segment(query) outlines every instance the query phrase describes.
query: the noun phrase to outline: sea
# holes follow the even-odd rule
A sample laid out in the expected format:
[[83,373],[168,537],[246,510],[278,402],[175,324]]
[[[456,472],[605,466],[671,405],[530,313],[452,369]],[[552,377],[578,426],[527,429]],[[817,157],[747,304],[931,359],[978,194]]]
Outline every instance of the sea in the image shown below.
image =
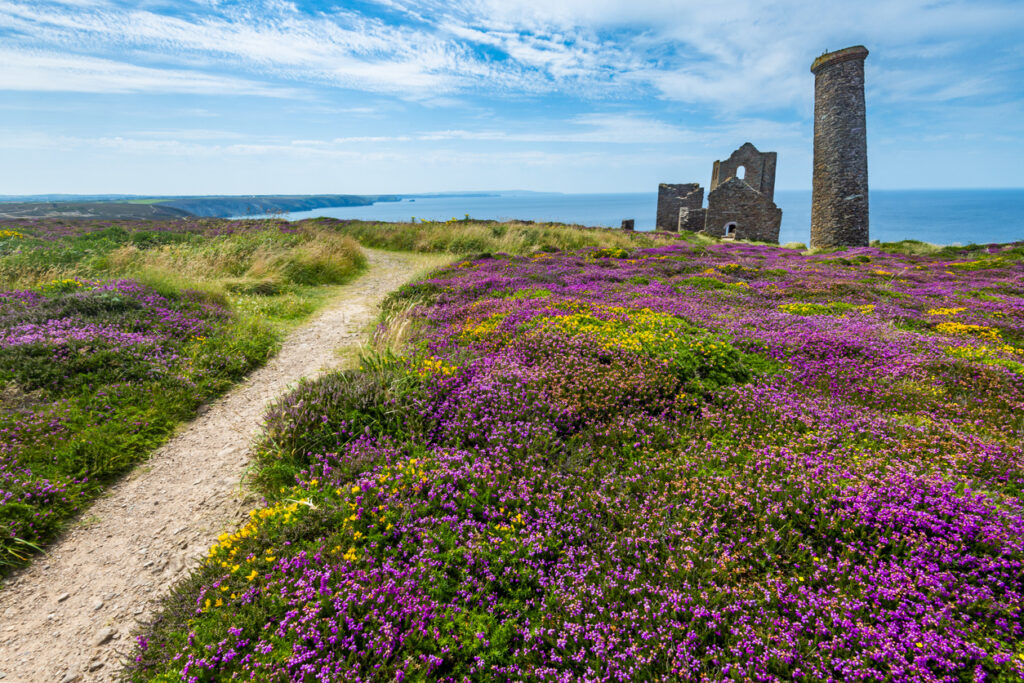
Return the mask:
[[[402,199],[398,202],[382,202],[362,207],[337,207],[290,213],[284,217],[293,220],[321,216],[349,219],[392,221],[424,220],[439,221],[468,216],[475,219],[548,221],[593,226],[620,227],[622,219],[635,219],[636,230],[653,230],[657,198],[656,193],[564,194],[557,193],[497,192],[486,196],[466,196],[448,195]],[[909,239],[945,245],[985,244],[1024,241],[1024,189],[966,190],[873,190],[869,197],[871,239],[889,242]],[[779,243],[809,243],[811,204],[811,191],[780,191],[775,192],[775,202],[783,211]]]

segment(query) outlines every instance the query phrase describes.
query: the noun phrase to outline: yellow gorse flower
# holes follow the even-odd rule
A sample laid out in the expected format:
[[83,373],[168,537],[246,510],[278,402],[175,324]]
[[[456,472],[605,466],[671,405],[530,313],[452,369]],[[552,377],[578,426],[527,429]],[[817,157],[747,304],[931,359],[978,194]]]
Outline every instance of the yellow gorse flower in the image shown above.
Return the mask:
[[237,544],[242,540],[254,536],[262,524],[272,521],[288,524],[293,520],[300,506],[308,506],[311,502],[303,498],[302,500],[286,500],[265,508],[250,511],[249,516],[251,520],[236,532],[232,533],[223,533],[218,536],[218,542],[212,546],[208,554],[207,561],[220,561],[222,566],[227,566],[237,553]]
[[967,324],[956,322],[945,322],[937,324],[935,330],[944,334],[979,336],[983,338],[1000,341],[1000,333],[997,329],[981,325]]
[[490,316],[478,321],[470,320],[463,324],[461,334],[464,339],[477,340],[483,340],[490,336],[497,330],[501,323],[507,316],[504,312]]
[[417,374],[422,377],[427,377],[433,375],[437,375],[447,377],[454,375],[458,370],[458,366],[449,365],[442,360],[433,356],[429,356],[423,360],[420,368],[417,370]]

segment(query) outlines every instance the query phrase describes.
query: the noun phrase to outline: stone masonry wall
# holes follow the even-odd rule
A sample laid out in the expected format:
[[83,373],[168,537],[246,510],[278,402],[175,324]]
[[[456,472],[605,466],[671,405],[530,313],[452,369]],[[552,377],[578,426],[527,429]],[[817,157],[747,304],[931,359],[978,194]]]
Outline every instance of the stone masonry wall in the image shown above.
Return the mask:
[[678,221],[678,232],[686,231],[695,232],[703,230],[705,226],[706,214],[706,210],[702,208],[698,209],[684,208],[680,209]]
[[704,233],[716,237],[726,237],[726,226],[731,223],[736,223],[736,229],[732,236],[736,239],[778,243],[782,212],[770,199],[750,186],[743,180],[733,177],[721,184],[714,190],[709,193]]
[[732,153],[728,159],[714,162],[711,183],[709,190],[710,192],[730,178],[737,177],[738,169],[742,166],[746,170],[743,179],[749,186],[765,195],[769,200],[773,200],[777,158],[777,152],[760,152],[752,143],[747,142]]
[[695,189],[682,198],[682,204],[677,216],[677,230],[680,231],[686,230],[695,232],[703,229],[704,225],[704,209],[702,209],[704,196],[704,188],[697,185]]
[[864,60],[869,52],[862,46],[856,46],[823,55],[813,62],[811,70],[815,75],[814,158],[813,164],[811,246],[816,248],[863,246],[869,245],[869,217],[865,102],[864,97]]
[[703,202],[703,190],[698,183],[678,184],[663,184],[659,185],[656,221],[655,229],[676,232],[679,228],[679,216],[681,208],[700,209]]

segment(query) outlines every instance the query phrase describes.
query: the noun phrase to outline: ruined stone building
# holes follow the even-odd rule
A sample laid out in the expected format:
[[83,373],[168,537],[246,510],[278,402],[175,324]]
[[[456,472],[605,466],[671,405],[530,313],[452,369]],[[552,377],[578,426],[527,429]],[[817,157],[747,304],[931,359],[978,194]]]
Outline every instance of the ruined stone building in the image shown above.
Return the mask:
[[[681,211],[687,211],[702,210],[704,190],[698,183],[678,184],[667,184],[661,183],[659,187],[656,221],[656,230],[675,232],[679,229]],[[699,229],[703,227],[703,221],[701,223]]]
[[714,162],[707,209],[703,208],[704,189],[695,183],[675,185],[661,183],[659,190],[656,230],[701,232],[709,235],[730,239],[740,239],[778,243],[782,212],[773,202],[777,154],[773,152],[761,153],[749,141],[732,153],[728,159]]
[[811,69],[815,79],[811,247],[837,247],[869,246],[869,230],[866,121],[864,89],[864,61],[869,51],[862,46],[855,46],[822,55],[813,62]]
[[[866,121],[864,89],[864,62],[869,50],[859,45],[823,54],[812,63],[811,70],[815,77],[815,88],[811,248],[869,246],[869,228]],[[660,184],[655,229],[667,231],[699,231],[714,237],[778,243],[782,211],[774,204],[774,188],[777,156],[775,152],[760,152],[748,141],[723,161],[714,161],[707,208],[703,208],[703,188],[698,184]]]
[[723,161],[716,161],[714,165],[703,232],[710,236],[777,243],[781,224],[782,211],[774,203],[774,189],[777,154],[773,152],[760,152],[748,141]]

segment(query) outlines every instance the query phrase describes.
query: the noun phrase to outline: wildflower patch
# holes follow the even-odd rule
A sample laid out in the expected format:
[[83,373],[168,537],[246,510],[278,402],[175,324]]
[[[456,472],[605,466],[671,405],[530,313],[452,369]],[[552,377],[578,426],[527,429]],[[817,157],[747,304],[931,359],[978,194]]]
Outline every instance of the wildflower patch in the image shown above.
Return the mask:
[[[478,260],[431,274],[430,284],[445,294],[415,308],[420,324],[403,352],[301,386],[272,409],[258,454],[258,481],[271,509],[309,500],[291,524],[266,527],[245,540],[245,562],[204,567],[167,603],[162,621],[142,635],[133,679],[350,680],[903,680],[1020,680],[1024,542],[1020,350],[1024,299],[1010,294],[957,307],[969,291],[1012,288],[1024,275],[1024,264],[1008,259],[1000,268],[956,269],[945,259],[866,249],[827,260],[765,245],[658,246],[611,263],[591,251]],[[771,270],[772,287],[760,287],[752,278]],[[751,277],[749,289],[728,280]]]
[[968,324],[957,322],[942,322],[935,326],[936,331],[942,334],[976,336],[992,340],[1000,340],[1000,331],[992,327],[973,324]]
[[844,302],[830,302],[824,303],[800,302],[783,304],[778,307],[780,311],[793,315],[809,316],[820,315],[839,316],[854,312],[865,314],[873,313],[874,305],[856,305]]
[[131,279],[102,283],[66,278],[48,282],[35,289],[4,292],[0,297],[0,386],[7,386],[10,396],[33,397],[0,406],[0,567],[25,562],[30,550],[50,540],[64,522],[100,491],[105,480],[129,467],[165,437],[177,422],[191,414],[201,401],[218,393],[266,357],[272,342],[268,329],[245,327],[243,343],[233,339],[240,332],[227,308],[195,293],[164,295]]

